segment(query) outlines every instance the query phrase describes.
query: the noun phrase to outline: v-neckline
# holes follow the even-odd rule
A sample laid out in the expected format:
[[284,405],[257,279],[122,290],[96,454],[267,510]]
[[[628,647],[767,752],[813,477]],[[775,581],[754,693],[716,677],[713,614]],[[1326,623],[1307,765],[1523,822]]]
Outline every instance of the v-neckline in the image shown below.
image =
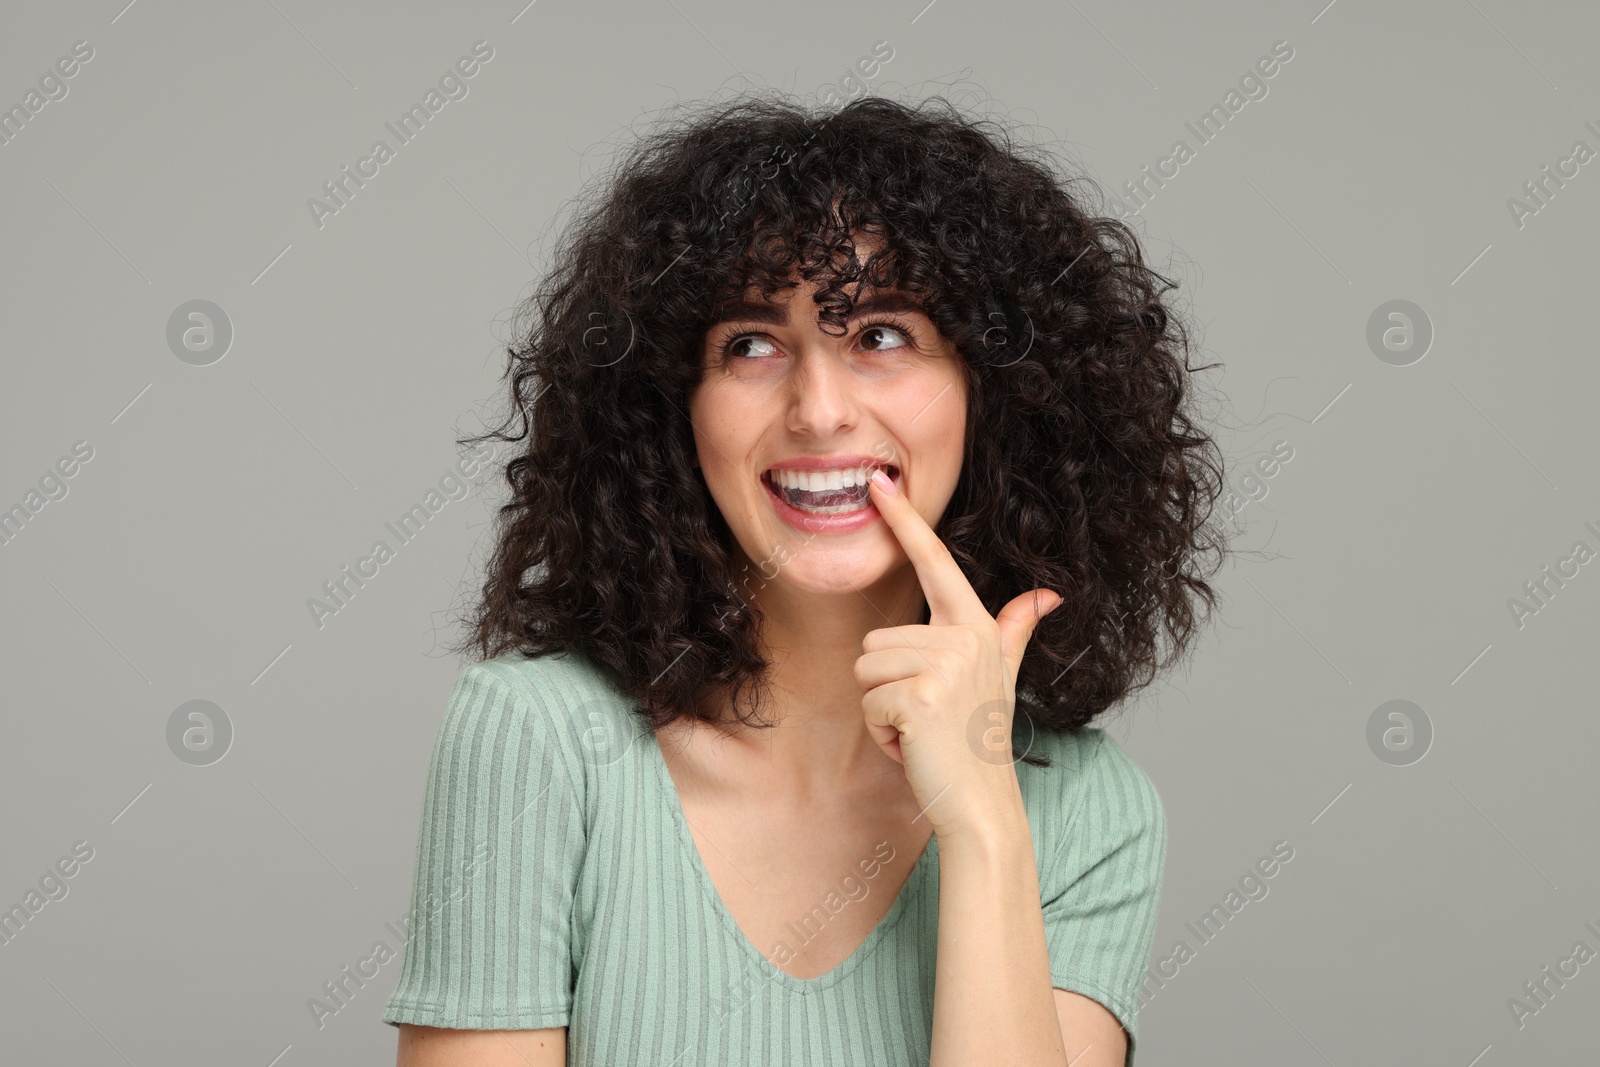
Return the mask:
[[890,909],[847,957],[827,972],[810,978],[800,978],[778,967],[749,939],[727,906],[710,875],[688,822],[681,798],[660,744],[659,732],[646,731],[650,736],[660,785],[668,799],[668,812],[677,830],[680,846],[685,852],[702,890],[702,896],[718,920],[738,943],[742,954],[755,960],[769,978],[792,991],[807,994],[827,988],[844,979],[867,959],[897,923],[928,876],[927,870],[937,860],[938,835],[931,835],[912,870],[900,888]]

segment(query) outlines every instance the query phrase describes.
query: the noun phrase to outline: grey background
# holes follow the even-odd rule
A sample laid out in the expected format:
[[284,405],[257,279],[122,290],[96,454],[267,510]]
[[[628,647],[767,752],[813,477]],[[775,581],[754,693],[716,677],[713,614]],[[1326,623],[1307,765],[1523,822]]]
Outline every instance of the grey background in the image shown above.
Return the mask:
[[[301,1065],[392,1062],[395,1032],[377,1021],[399,967],[392,962],[320,1029],[306,1004],[405,915],[428,751],[459,663],[440,647],[477,581],[499,483],[480,476],[320,629],[306,603],[434,486],[497,403],[506,319],[539,270],[565,203],[655,108],[753,84],[817,94],[883,39],[895,50],[870,91],[951,98],[1025,127],[1112,192],[1154,163],[1280,39],[1295,55],[1133,220],[1152,259],[1179,279],[1213,372],[1216,423],[1238,486],[1254,456],[1285,440],[1295,453],[1237,518],[1241,553],[1220,576],[1223,612],[1191,663],[1106,724],[1157,782],[1169,815],[1170,847],[1153,963],[1182,938],[1194,952],[1142,1011],[1142,1064],[1593,1063],[1600,965],[1591,961],[1519,1029],[1506,1002],[1581,941],[1600,951],[1600,867],[1595,848],[1597,562],[1588,564],[1519,628],[1507,601],[1581,540],[1600,551],[1592,324],[1600,163],[1589,163],[1519,229],[1506,202],[1600,123],[1596,8],[1573,2],[994,4],[755,6],[730,2],[324,5],[288,0],[228,4],[112,3],[9,6],[0,37],[0,104],[10,108],[80,39],[95,55],[0,153],[4,246],[0,504],[9,509],[81,439],[95,454],[0,553],[4,625],[1,905],[9,909],[80,839],[95,855],[0,954],[5,1060],[16,1063]],[[494,58],[320,230],[305,203],[481,39]],[[1365,337],[1373,310],[1395,298],[1416,302],[1437,331],[1425,359],[1399,368],[1376,358]],[[168,316],[195,298],[216,302],[236,331],[226,358],[201,368],[177,359],[165,341]],[[173,709],[198,698],[220,705],[235,731],[225,759],[194,767],[167,747]],[[1394,698],[1421,706],[1435,733],[1425,759],[1394,767],[1368,748],[1368,718]],[[1295,854],[1208,944],[1188,930],[1279,840]]]

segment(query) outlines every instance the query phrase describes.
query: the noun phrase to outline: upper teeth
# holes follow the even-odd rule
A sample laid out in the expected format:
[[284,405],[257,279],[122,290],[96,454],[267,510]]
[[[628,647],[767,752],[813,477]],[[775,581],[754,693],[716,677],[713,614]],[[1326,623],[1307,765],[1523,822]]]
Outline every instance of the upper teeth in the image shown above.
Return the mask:
[[784,488],[812,491],[836,490],[866,484],[872,471],[879,468],[875,465],[866,465],[861,467],[832,470],[801,470],[776,468],[771,471],[773,483]]

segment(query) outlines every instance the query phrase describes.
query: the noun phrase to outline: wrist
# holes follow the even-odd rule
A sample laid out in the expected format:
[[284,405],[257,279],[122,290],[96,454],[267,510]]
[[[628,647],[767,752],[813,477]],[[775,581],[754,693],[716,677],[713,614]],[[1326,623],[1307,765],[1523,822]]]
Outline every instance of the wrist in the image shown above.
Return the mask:
[[968,850],[991,856],[998,856],[1021,845],[1031,849],[1032,837],[1020,789],[1013,772],[1010,776],[1009,788],[999,789],[993,796],[965,805],[943,824],[936,824],[935,832],[939,840],[941,855],[947,855],[953,850]]

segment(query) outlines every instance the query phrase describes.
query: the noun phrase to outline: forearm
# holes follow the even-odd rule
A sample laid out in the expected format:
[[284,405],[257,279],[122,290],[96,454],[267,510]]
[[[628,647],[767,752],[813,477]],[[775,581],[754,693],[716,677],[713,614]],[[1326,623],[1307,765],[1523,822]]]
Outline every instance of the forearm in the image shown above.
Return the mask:
[[1068,1060],[1062,1041],[1052,986],[1031,834],[1019,791],[1013,805],[970,832],[941,836],[939,844],[939,914],[935,996],[930,1067],[971,1067],[1001,1063],[1018,1067],[1066,1067]]

